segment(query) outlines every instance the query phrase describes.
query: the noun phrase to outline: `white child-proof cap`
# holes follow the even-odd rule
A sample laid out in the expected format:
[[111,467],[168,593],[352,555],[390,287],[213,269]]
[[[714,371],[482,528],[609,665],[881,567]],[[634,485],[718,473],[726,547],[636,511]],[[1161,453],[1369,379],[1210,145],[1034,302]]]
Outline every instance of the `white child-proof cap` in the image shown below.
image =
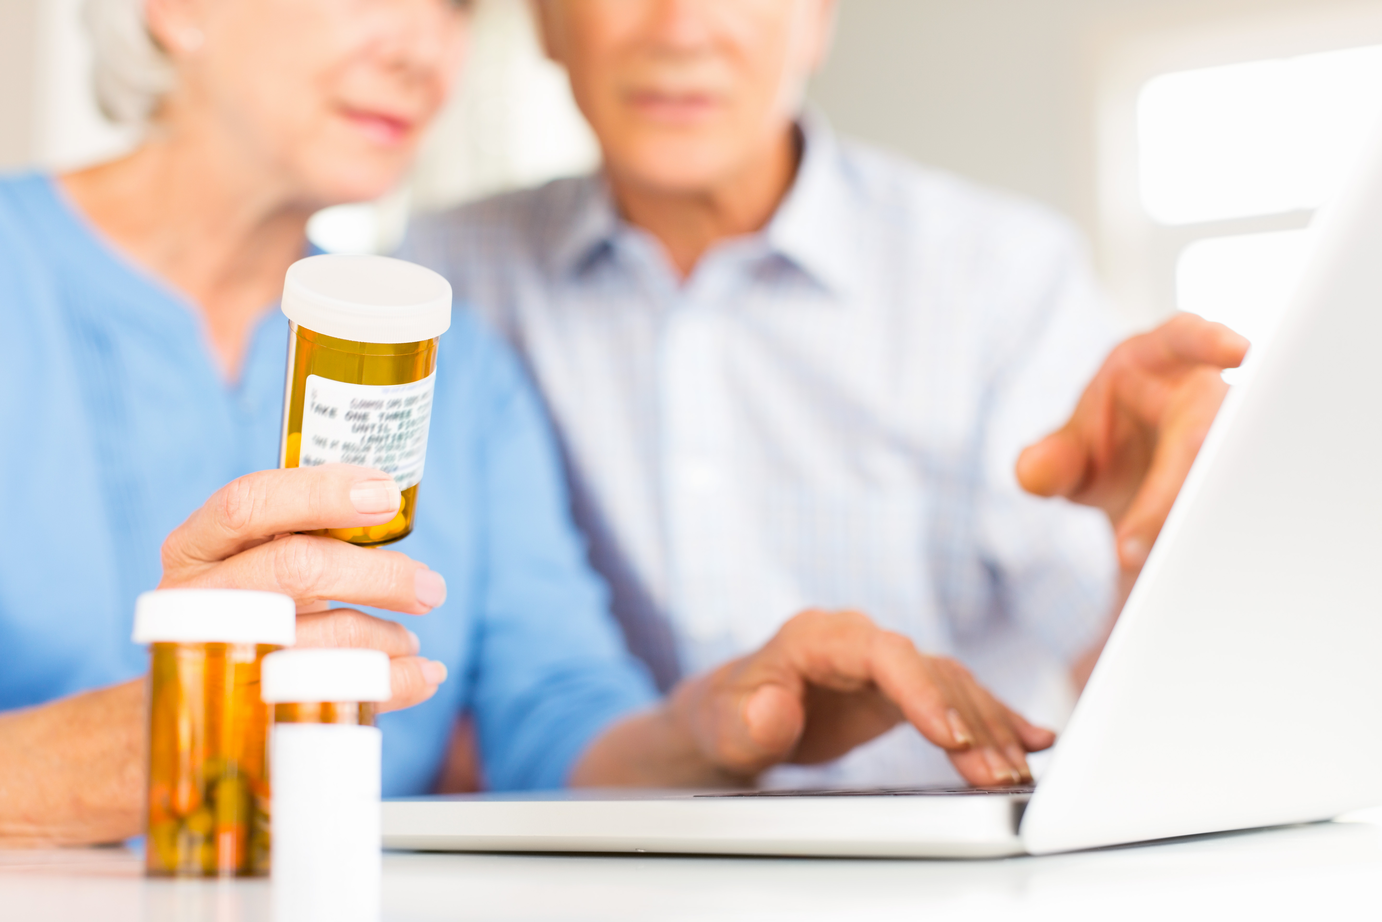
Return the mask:
[[390,662],[386,654],[377,650],[328,648],[277,651],[264,658],[261,671],[261,696],[266,703],[346,702],[385,702],[391,697]]
[[225,589],[167,589],[142,593],[137,599],[132,640],[136,643],[219,643],[291,645],[295,642],[296,608],[293,599],[281,594],[257,591]]
[[315,332],[348,341],[391,344],[416,342],[438,337],[451,326],[452,289],[448,282],[437,273],[411,262],[379,256],[326,254],[301,259],[288,268],[281,305],[282,312],[292,321]]

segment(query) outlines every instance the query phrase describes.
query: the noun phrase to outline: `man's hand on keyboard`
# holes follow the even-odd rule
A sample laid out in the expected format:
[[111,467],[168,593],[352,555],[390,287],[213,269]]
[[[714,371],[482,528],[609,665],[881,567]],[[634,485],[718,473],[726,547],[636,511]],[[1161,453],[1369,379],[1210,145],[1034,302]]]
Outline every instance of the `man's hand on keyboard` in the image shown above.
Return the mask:
[[688,727],[701,752],[727,773],[748,778],[780,762],[817,763],[834,759],[905,720],[948,754],[962,776],[972,784],[987,786],[1015,784],[1032,780],[1025,754],[1050,747],[1056,735],[1034,726],[999,702],[955,660],[923,654],[904,636],[884,630],[858,612],[807,611],[793,618],[761,649],[675,689],[669,706]]

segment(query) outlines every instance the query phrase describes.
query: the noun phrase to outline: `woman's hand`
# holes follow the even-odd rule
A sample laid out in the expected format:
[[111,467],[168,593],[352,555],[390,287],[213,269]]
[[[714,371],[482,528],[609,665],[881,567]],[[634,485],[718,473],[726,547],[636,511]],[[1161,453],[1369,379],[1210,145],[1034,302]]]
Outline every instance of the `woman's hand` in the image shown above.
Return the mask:
[[989,694],[954,660],[922,654],[906,637],[884,630],[860,613],[809,611],[792,618],[761,650],[679,685],[661,709],[620,722],[592,745],[573,772],[574,784],[703,785],[749,783],[762,771],[778,763],[816,763],[834,759],[905,720],[947,753],[961,775],[972,784],[997,787],[1031,780],[1025,754],[1050,747],[1055,734],[1033,726]]
[[242,477],[221,488],[166,539],[162,551],[164,574],[159,588],[226,588],[264,590],[286,594],[298,602],[297,646],[304,647],[364,647],[382,650],[391,656],[393,697],[381,710],[405,708],[430,698],[447,675],[445,664],[421,658],[417,636],[400,624],[345,608],[327,610],[328,600],[377,607],[409,614],[424,614],[445,601],[446,585],[441,576],[399,552],[353,546],[341,541],[296,532],[383,524],[396,516],[402,497],[393,479],[383,472],[346,465],[326,465],[318,467],[263,471]]
[[[420,615],[443,603],[446,587],[441,577],[401,553],[353,547],[337,540],[291,533],[330,527],[350,527],[388,522],[397,512],[401,497],[391,478],[378,471],[337,465],[317,468],[267,471],[243,477],[224,487],[172,534],[163,546],[163,588],[227,588],[267,590],[287,594],[299,602],[298,646],[370,647],[391,655],[393,697],[386,707],[399,709],[428,699],[447,675],[444,665],[419,658],[417,637],[400,625],[347,609],[324,610],[328,598]],[[0,847],[108,842],[138,834],[141,823],[147,752],[145,682],[135,681],[0,716]]]

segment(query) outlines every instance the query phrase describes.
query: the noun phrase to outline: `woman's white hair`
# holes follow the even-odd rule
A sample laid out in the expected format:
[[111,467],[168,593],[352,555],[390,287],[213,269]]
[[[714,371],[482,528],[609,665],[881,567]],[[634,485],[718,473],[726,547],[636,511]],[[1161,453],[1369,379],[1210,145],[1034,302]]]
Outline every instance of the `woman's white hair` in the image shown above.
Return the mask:
[[93,80],[96,99],[103,114],[116,124],[147,125],[163,97],[175,86],[175,72],[170,59],[149,31],[144,0],[85,0],[83,17],[93,48]]

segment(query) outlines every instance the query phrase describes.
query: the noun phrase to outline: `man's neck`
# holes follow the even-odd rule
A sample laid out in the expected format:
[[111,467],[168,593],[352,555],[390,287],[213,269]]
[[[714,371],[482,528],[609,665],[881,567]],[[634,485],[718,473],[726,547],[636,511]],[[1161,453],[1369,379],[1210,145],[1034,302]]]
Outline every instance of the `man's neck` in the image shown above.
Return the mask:
[[203,312],[214,350],[225,377],[234,381],[245,358],[253,326],[280,294],[286,268],[303,254],[306,221],[312,209],[294,203],[268,177],[257,175],[196,136],[157,136],[126,157],[60,177],[60,183],[80,211],[130,259],[180,291]]
[[757,232],[767,225],[792,186],[798,166],[800,145],[796,128],[789,128],[753,162],[710,188],[689,190],[666,190],[652,187],[620,175],[617,169],[606,170],[615,202],[625,220],[652,233],[662,244],[682,280],[688,278],[706,252],[723,240]]

